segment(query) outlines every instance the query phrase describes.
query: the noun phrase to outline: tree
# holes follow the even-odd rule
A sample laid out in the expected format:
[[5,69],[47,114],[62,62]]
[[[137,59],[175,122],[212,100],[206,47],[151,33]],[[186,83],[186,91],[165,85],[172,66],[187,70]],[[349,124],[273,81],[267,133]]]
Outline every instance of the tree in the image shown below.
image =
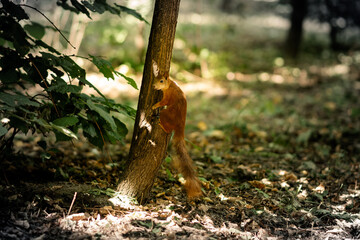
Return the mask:
[[[359,28],[360,26],[359,13],[360,15],[360,0],[324,0],[324,3],[316,1],[317,7],[319,8],[318,13],[320,19],[324,20],[329,23],[330,29],[330,33],[329,33],[331,44],[331,48],[336,51],[341,50],[347,50],[351,47],[346,45],[346,34],[344,34],[346,29],[350,29],[355,27]],[[355,32],[353,28],[351,32]],[[320,7],[323,6],[323,9]]]
[[[160,93],[154,90],[152,85],[154,78],[151,68],[153,59],[157,61],[160,68],[165,70],[170,68],[170,64],[180,2],[180,0],[156,0],[155,5],[151,29],[143,74],[142,84],[140,92],[133,136],[126,169],[117,189],[119,196],[124,195],[131,198],[135,198],[140,204],[146,201],[155,179],[156,175],[161,164],[166,155],[166,151],[170,136],[164,132],[158,124],[158,120],[154,117],[151,108],[160,98]],[[111,200],[116,204],[116,197]]]
[[[358,17],[360,12],[360,0],[289,0],[292,7],[292,12],[290,18],[291,25],[288,34],[285,45],[286,54],[292,58],[296,58],[298,54],[303,31],[303,23],[306,17],[319,22],[328,24],[330,30],[329,34],[330,42],[330,46],[332,50],[346,50],[357,46],[358,35],[354,28],[360,28],[360,18]],[[283,1],[287,3],[289,1]]]
[[306,16],[308,7],[308,1],[306,0],[291,0],[290,2],[292,7],[292,11],[290,19],[291,23],[291,24],[286,41],[286,54],[292,58],[296,58],[297,57],[301,41],[303,29],[303,22]]

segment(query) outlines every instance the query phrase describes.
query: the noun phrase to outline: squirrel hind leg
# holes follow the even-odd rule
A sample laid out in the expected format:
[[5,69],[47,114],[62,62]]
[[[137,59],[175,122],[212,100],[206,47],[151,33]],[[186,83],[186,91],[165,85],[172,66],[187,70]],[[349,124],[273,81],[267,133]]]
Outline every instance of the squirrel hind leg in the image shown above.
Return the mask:
[[161,122],[160,120],[159,125],[167,134],[171,133],[172,129],[165,127]]
[[173,118],[172,120],[171,115],[168,109],[164,109],[160,114],[160,120],[159,124],[162,129],[167,133],[171,133],[173,131],[174,127],[171,123],[173,122]]
[[201,190],[201,188],[199,180],[190,178],[188,180],[187,178],[184,186],[187,193],[188,200],[189,199],[196,199],[200,198],[203,194]]

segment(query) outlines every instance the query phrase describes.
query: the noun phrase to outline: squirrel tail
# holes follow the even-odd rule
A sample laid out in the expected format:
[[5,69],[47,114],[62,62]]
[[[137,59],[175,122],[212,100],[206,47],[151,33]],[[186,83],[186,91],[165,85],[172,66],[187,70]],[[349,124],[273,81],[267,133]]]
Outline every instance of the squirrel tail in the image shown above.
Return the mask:
[[173,140],[173,144],[176,155],[173,159],[173,163],[176,169],[182,174],[186,181],[184,186],[187,193],[188,198],[191,199],[200,197],[202,194],[200,182],[198,178],[197,177],[196,172],[193,165],[193,162],[188,153],[186,149],[185,142],[184,138],[182,136],[178,137],[176,133],[175,134]]

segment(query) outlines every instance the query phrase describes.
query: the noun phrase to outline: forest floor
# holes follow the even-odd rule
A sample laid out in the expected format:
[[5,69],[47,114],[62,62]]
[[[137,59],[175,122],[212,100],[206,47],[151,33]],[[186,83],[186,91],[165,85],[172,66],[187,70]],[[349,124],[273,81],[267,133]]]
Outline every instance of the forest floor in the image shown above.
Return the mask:
[[[241,75],[222,82],[199,80],[181,84],[188,97],[188,117],[186,134],[189,152],[195,163],[202,183],[204,198],[194,202],[187,201],[182,186],[182,178],[174,172],[169,161],[165,160],[156,180],[147,204],[126,209],[112,206],[108,200],[112,195],[123,169],[131,138],[130,133],[123,144],[107,146],[108,152],[99,151],[84,140],[56,144],[47,138],[49,146],[45,152],[41,147],[42,136],[18,136],[15,142],[14,153],[1,161],[0,210],[0,239],[360,239],[360,91],[358,77],[352,78],[350,74],[353,70],[340,64],[311,74],[312,69],[292,69],[280,67],[271,73]],[[137,102],[135,97],[122,95],[122,101]],[[297,71],[295,80],[285,74],[291,71]],[[349,74],[337,73],[336,69],[342,70],[346,67]]]

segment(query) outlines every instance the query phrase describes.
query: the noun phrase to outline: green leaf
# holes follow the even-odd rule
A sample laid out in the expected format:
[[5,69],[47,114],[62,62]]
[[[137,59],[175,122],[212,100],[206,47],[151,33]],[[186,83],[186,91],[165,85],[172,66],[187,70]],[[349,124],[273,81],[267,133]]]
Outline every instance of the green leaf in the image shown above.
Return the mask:
[[166,171],[168,178],[168,180],[172,181],[176,181],[176,180],[169,169],[167,168],[166,167]]
[[209,157],[214,163],[222,163],[222,159],[221,156],[219,156],[213,155]]
[[94,137],[90,137],[92,136],[88,135],[86,131],[84,131],[84,135],[88,140],[90,143],[100,148],[102,148],[104,145],[104,143],[100,135],[101,134],[98,134]]
[[17,128],[20,129],[25,135],[28,132],[30,123],[25,119],[16,115],[11,115],[13,116],[9,117],[10,121],[9,123],[11,127]]
[[138,220],[140,221],[135,221],[140,225],[148,228],[152,228],[154,224],[151,220],[149,222],[148,220],[142,221]]
[[13,3],[8,0],[1,0],[2,6],[3,4],[3,9],[7,12],[12,16],[13,16],[19,21],[25,19],[29,19],[28,15],[25,12],[20,6]]
[[0,137],[4,136],[8,131],[7,128],[4,127],[0,125]]
[[70,130],[62,126],[59,126],[52,123],[50,123],[50,126],[54,129],[67,136],[73,138],[78,139],[75,133],[74,133]]
[[85,8],[83,4],[81,4],[76,0],[70,0],[72,4],[76,9],[85,14],[91,19],[90,14],[86,8]]
[[59,53],[57,50],[43,42],[44,41],[38,40],[36,40],[35,43],[36,46],[39,47],[40,47],[44,48],[53,53],[55,53],[59,55],[60,55],[60,51]]
[[74,133],[70,130],[62,126],[59,126],[53,123],[49,123],[44,120],[45,119],[40,118],[38,119],[34,119],[34,122],[38,123],[41,126],[47,129],[57,130],[58,132],[72,138],[78,139],[75,133]]
[[8,70],[3,69],[0,73],[0,78],[2,83],[7,84],[12,83],[16,83],[20,78],[19,73],[14,69],[6,69]]
[[51,128],[50,124],[45,121],[45,120],[41,118],[36,118],[38,119],[33,119],[33,121],[43,127],[48,129]]
[[168,156],[163,160],[168,164],[170,164],[172,160],[173,159],[169,156]]
[[65,172],[64,171],[61,167],[58,169],[58,171],[60,174],[64,179],[68,179],[69,178],[69,174]]
[[28,36],[21,25],[14,19],[10,17],[2,16],[0,14],[0,37],[1,37],[6,40],[13,43],[13,45],[16,50],[21,56],[25,56],[29,51],[32,46],[31,45],[27,40]]
[[110,114],[100,107],[93,102],[89,99],[88,98],[87,103],[88,107],[92,110],[98,113],[110,126],[113,131],[116,131],[116,124],[114,120]]
[[128,116],[133,119],[135,119],[136,115],[136,110],[133,108],[129,106],[118,104],[117,104],[112,107],[112,108],[118,112]]
[[89,55],[92,59],[92,61],[94,64],[98,69],[104,76],[104,77],[114,79],[114,75],[113,74],[114,70],[111,64],[111,63],[106,60],[102,59],[101,58],[90,55]]
[[85,77],[85,70],[83,69],[79,66],[68,56],[63,55],[61,56],[56,56],[50,53],[44,52],[40,52],[44,59],[50,61],[50,65],[59,66],[63,68],[72,78],[77,78],[79,79]]
[[104,128],[103,135],[104,133],[104,138],[108,140],[112,143],[114,144],[118,141],[119,141],[123,140],[126,135],[128,132],[128,131],[125,124],[124,124],[119,120],[115,118],[116,128],[117,126],[117,131],[112,131],[114,130],[110,129],[105,126]]
[[69,117],[64,117],[57,119],[53,121],[53,124],[64,127],[67,127],[75,125],[79,121],[77,117],[73,116],[67,116]]
[[126,12],[127,14],[131,15],[140,20],[145,22],[145,23],[149,24],[138,12],[133,9],[128,8],[124,6],[119,5],[115,3],[116,6],[119,7],[122,12]]
[[97,137],[97,133],[94,125],[88,122],[85,123],[87,124],[82,123],[83,127],[83,129],[84,133],[85,133],[90,137],[94,138]]
[[115,122],[117,127],[117,132],[119,135],[119,136],[123,138],[124,137],[125,137],[128,132],[128,130],[125,124],[119,120],[120,119],[115,118]]
[[45,29],[42,25],[35,22],[31,22],[31,24],[28,24],[24,26],[24,28],[29,34],[35,38],[40,40],[45,34]]
[[267,199],[271,197],[263,191],[257,188],[254,189],[256,190],[263,195],[263,197]]
[[106,100],[108,99],[100,92],[101,91],[97,89],[94,85],[84,78],[79,78],[79,81],[89,86],[95,90],[98,94]]
[[60,84],[58,84],[50,87],[46,90],[49,91],[54,91],[60,93],[77,93],[81,92],[82,88],[82,86],[73,85],[64,83]]
[[3,92],[1,92],[0,95],[0,101],[2,101],[11,107],[22,106],[22,105],[38,107],[39,105],[40,107],[39,103],[32,101],[27,97],[21,94],[15,94],[15,95]]
[[308,144],[308,140],[309,141],[312,134],[312,129],[311,131],[310,129],[306,131],[299,134],[296,140],[298,143],[302,143],[306,145]]
[[120,15],[120,10],[117,9],[107,4],[105,0],[95,0],[93,4],[92,4],[88,1],[82,1],[82,2],[86,8],[87,7],[90,11],[99,13],[101,14],[107,11],[113,14]]
[[[96,98],[96,101],[104,105],[105,105],[111,109],[111,111],[118,112],[127,116],[133,119],[135,119],[136,114],[136,110],[133,108],[129,106],[116,103],[112,100],[110,99]],[[94,99],[94,98],[95,97],[91,98]],[[87,97],[86,100],[88,99]]]
[[71,2],[73,6],[70,6],[67,2],[67,0],[59,0],[55,3],[57,3],[57,5],[62,7],[63,9],[71,11],[76,13],[77,15],[80,11],[81,12],[85,14],[91,19],[90,15],[86,8],[81,4],[77,1],[75,0],[71,0]]
[[58,57],[52,54],[45,52],[41,52],[42,56],[49,61],[51,61],[50,64],[52,64],[56,66],[61,66],[72,78],[76,78],[81,82],[86,85],[90,86],[92,88],[101,96],[105,99],[107,98],[91,83],[85,78],[86,74],[84,69],[83,69],[79,66],[68,56],[64,56]]
[[131,86],[138,90],[136,82],[131,78],[126,76],[123,74],[117,71],[115,71],[110,62],[106,60],[95,56],[89,55],[92,59],[93,60],[91,60],[98,69],[104,76],[104,77],[114,79],[114,77],[113,73],[114,73],[118,76],[120,76],[124,78]]
[[125,79],[128,83],[129,84],[134,88],[137,90],[138,90],[137,84],[136,83],[132,78],[128,77],[123,74],[119,72],[115,71],[115,74],[124,78],[125,78]]

